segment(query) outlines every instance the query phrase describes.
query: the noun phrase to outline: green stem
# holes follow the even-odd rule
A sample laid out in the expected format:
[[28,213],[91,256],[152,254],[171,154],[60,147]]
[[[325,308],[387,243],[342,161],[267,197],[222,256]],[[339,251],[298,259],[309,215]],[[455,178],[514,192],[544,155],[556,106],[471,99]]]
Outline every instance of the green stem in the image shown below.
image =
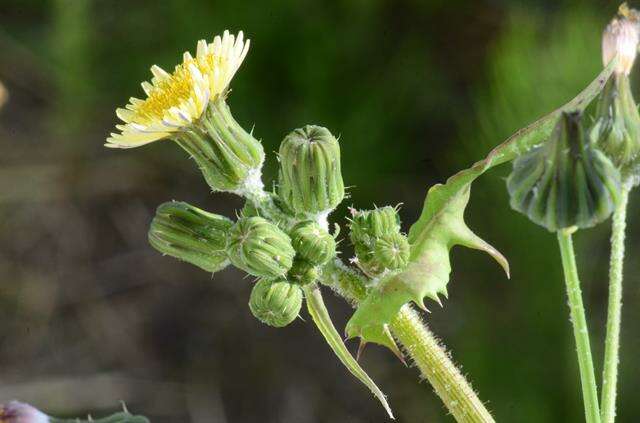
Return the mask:
[[572,229],[565,229],[557,232],[558,242],[559,244],[567,289],[568,301],[575,340],[582,387],[586,423],[600,423],[600,417],[595,376],[585,312],[575,258],[572,239]]
[[624,184],[620,200],[614,212],[612,226],[610,267],[609,276],[609,288],[608,311],[606,330],[602,393],[602,423],[613,423],[616,415],[616,394],[619,358],[619,343],[621,319],[623,264],[625,249],[626,212],[627,208],[630,184]]
[[[446,350],[429,329],[421,320],[418,313],[405,305],[390,324],[391,331],[418,368],[424,378],[428,380],[449,411],[458,423],[493,423],[494,420],[469,383],[455,365]],[[365,283],[361,276],[338,260],[327,265],[323,270],[322,282],[329,286],[354,305],[366,296],[366,291],[363,287]]]
[[404,306],[390,325],[391,331],[413,360],[423,376],[428,379],[435,391],[457,422],[472,423],[482,423],[495,422],[489,412],[473,390],[471,386],[450,358],[445,349],[422,321],[418,313],[408,306]]

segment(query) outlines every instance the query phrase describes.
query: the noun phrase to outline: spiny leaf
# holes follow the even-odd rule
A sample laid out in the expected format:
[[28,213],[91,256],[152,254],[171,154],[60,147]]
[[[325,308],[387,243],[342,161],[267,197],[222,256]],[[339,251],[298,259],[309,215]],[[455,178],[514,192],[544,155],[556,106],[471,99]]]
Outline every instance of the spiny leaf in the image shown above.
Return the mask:
[[305,293],[308,310],[314,322],[324,337],[331,348],[340,360],[355,377],[368,387],[381,403],[391,419],[395,419],[384,394],[367,374],[360,366],[347,349],[331,320],[323,300],[319,287],[314,284],[309,284],[303,288]]
[[384,326],[389,323],[405,303],[413,301],[424,310],[424,296],[428,297],[440,303],[439,294],[447,296],[446,287],[451,269],[449,257],[449,249],[456,244],[485,251],[498,261],[508,275],[509,271],[506,259],[496,250],[473,233],[466,225],[463,218],[464,211],[469,199],[471,184],[475,179],[491,168],[512,160],[548,139],[560,115],[566,111],[583,111],[600,92],[609,78],[617,61],[617,57],[576,97],[565,105],[518,131],[490,152],[486,158],[449,178],[445,184],[438,184],[429,189],[420,219],[409,229],[409,240],[411,247],[410,263],[404,271],[384,277],[361,303],[347,325],[346,332],[349,337],[360,336],[363,340],[374,342]]

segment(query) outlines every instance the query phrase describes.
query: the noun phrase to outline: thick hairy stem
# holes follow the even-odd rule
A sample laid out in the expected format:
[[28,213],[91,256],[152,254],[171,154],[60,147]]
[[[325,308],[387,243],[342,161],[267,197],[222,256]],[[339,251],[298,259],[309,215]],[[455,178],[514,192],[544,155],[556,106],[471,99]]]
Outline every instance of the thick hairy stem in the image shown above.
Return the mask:
[[[405,305],[391,323],[390,328],[392,333],[419,369],[423,377],[428,380],[449,411],[458,422],[471,423],[481,423],[495,422],[491,415],[435,336],[421,320],[417,312]],[[359,275],[337,260],[326,266],[323,272],[323,283],[328,285],[345,298],[355,304],[365,296],[364,282]]]
[[625,249],[626,212],[631,184],[625,184],[622,191],[620,201],[615,210],[613,217],[611,241],[611,251],[609,277],[609,292],[604,361],[601,409],[602,423],[613,423],[616,415],[616,401],[619,354],[619,343],[621,319],[622,297],[623,264]]
[[600,418],[596,382],[589,338],[587,323],[575,258],[572,239],[572,229],[565,229],[557,232],[567,290],[568,301],[575,340],[581,380],[586,422],[591,423],[600,423]]
[[465,378],[449,357],[446,351],[435,336],[422,321],[420,317],[416,311],[405,305],[398,314],[390,325],[391,331],[420,370],[422,376],[428,380],[449,411],[458,422],[478,423],[483,422],[494,422],[493,418]]

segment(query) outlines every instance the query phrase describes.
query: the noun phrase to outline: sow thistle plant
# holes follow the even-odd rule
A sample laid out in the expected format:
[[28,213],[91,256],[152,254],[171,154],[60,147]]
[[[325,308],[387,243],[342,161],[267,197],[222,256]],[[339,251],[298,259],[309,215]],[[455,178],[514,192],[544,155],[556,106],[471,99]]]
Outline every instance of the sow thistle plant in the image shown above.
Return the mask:
[[[478,162],[428,190],[421,215],[403,234],[397,208],[389,206],[365,210],[350,209],[347,237],[356,253],[346,264],[337,251],[339,227],[330,232],[329,215],[345,198],[339,142],[328,129],[308,124],[285,136],[278,151],[279,171],[274,191],[265,191],[261,171],[265,156],[261,143],[235,120],[227,103],[230,82],[248,52],[249,40],[226,32],[211,43],[198,41],[195,57],[187,52],[171,74],[153,65],[151,82],[142,84],[146,99],[132,98],[127,106],[115,112],[123,122],[106,142],[109,148],[131,148],[162,140],[173,140],[193,158],[213,191],[229,191],[246,199],[234,220],[177,200],[160,205],[149,229],[149,243],[160,252],[192,264],[212,273],[231,265],[256,278],[248,303],[249,311],[264,324],[280,328],[293,323],[305,307],[312,321],[346,369],[370,390],[393,419],[387,398],[348,350],[323,301],[322,285],[334,290],[356,309],[345,329],[347,338],[359,338],[358,357],[369,342],[390,349],[404,363],[412,361],[432,386],[452,416],[459,422],[494,422],[493,418],[414,307],[426,310],[425,299],[441,304],[448,296],[451,248],[458,245],[483,251],[495,259],[509,277],[509,264],[502,254],[468,228],[463,217],[473,181],[491,168],[513,161],[513,169],[506,182],[511,207],[557,236],[564,271],[581,381],[587,423],[614,422],[615,410],[626,209],[629,191],[638,183],[640,160],[640,117],[628,82],[638,46],[640,27],[639,14],[624,5],[603,33],[603,71],[573,100],[515,133]],[[613,213],[613,225],[608,316],[601,400],[598,395],[585,309],[583,305],[572,239],[574,233],[607,220]],[[29,406],[11,402],[0,415],[0,422],[56,422]],[[122,413],[103,421],[130,422],[147,420]],[[593,117],[586,108],[598,97]],[[30,414],[24,419],[16,410]]]

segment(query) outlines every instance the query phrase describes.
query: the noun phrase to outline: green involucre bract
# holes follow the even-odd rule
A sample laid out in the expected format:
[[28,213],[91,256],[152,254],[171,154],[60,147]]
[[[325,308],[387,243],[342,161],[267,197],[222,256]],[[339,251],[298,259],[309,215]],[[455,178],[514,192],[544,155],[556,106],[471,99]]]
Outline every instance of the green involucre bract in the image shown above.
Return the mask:
[[227,252],[233,265],[254,276],[269,278],[283,277],[288,272],[292,265],[295,252],[292,246],[289,236],[274,224],[263,218],[257,217],[241,217],[230,230],[227,241]]
[[233,224],[231,220],[225,217],[207,212],[183,202],[167,202],[157,208],[156,215],[152,221],[148,235],[150,244],[160,252],[190,263],[210,272],[215,272],[224,268],[228,263],[228,258],[225,250],[227,234]]
[[315,265],[322,265],[335,256],[336,250],[336,242],[332,235],[330,234],[317,223],[310,221],[306,221],[296,225],[290,232],[293,246],[298,256],[303,259]]
[[285,137],[280,146],[279,153],[280,164],[278,194],[286,206],[296,214],[313,215],[330,212],[343,200],[345,192],[341,171],[339,143],[326,128],[309,125],[294,131]]
[[268,325],[276,327],[283,327],[291,323],[299,314],[302,305],[303,295],[302,291],[299,286],[290,283],[284,280],[279,279],[273,280],[262,279],[255,284],[252,290],[249,303],[250,310],[255,317],[262,322]]
[[552,231],[575,226],[579,228],[591,227],[609,217],[617,202],[620,194],[620,173],[606,156],[584,138],[580,113],[566,113],[559,121],[550,139],[544,144],[535,148],[515,161],[513,170],[506,183],[511,199],[510,204],[516,210],[528,216],[530,220]]
[[241,192],[252,189],[254,184],[260,184],[261,169],[264,159],[264,151],[261,143],[243,129],[234,119],[224,99],[220,98],[210,103],[199,121],[175,137],[177,143],[191,155],[196,162],[209,186],[215,191],[228,191]]

